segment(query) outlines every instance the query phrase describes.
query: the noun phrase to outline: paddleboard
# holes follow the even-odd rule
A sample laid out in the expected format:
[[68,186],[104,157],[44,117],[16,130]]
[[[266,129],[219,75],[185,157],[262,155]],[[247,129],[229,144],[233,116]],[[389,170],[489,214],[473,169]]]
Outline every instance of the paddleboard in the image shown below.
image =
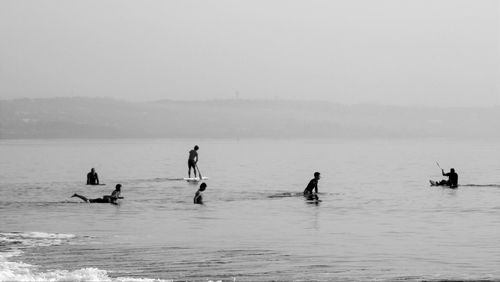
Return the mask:
[[198,178],[183,178],[184,180],[189,181],[196,182],[201,180],[205,180],[209,178],[207,177],[202,177],[202,179]]
[[455,189],[459,187],[457,186],[451,187],[447,185],[443,185],[438,182],[433,180],[429,180],[431,186],[438,186],[446,188]]

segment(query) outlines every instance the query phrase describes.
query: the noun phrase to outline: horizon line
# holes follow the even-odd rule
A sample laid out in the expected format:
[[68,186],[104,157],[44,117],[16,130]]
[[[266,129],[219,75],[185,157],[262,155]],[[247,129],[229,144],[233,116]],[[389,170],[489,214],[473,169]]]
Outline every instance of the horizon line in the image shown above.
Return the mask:
[[73,96],[71,97],[56,96],[52,97],[41,97],[35,98],[31,97],[11,98],[0,98],[0,102],[9,101],[15,101],[28,100],[32,101],[51,100],[59,99],[64,100],[82,99],[89,100],[105,100],[121,102],[138,103],[136,104],[145,103],[165,102],[180,103],[196,103],[219,102],[237,101],[242,102],[289,102],[322,103],[343,106],[368,106],[387,107],[402,108],[449,109],[483,109],[481,108],[490,109],[500,107],[500,104],[481,105],[468,106],[431,105],[433,106],[419,104],[415,105],[403,104],[391,104],[372,102],[346,103],[317,99],[305,99],[281,98],[233,98],[235,97],[225,98],[197,99],[184,100],[164,98],[166,99],[145,100],[141,101],[114,97],[102,97],[96,96],[92,97],[84,96]]

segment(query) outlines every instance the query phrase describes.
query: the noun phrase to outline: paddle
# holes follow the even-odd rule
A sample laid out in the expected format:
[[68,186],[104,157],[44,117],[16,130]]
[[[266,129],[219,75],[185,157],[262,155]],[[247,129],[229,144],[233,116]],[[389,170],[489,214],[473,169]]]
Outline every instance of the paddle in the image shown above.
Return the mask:
[[437,166],[442,170],[443,170],[437,161],[436,162]]
[[198,166],[197,165],[196,163],[196,168],[198,169],[199,179],[202,180],[202,176]]
[[[444,175],[444,171],[441,167],[437,161],[436,162],[437,166],[442,170],[442,174]],[[431,184],[432,186],[432,181]],[[438,183],[437,181],[436,183]]]

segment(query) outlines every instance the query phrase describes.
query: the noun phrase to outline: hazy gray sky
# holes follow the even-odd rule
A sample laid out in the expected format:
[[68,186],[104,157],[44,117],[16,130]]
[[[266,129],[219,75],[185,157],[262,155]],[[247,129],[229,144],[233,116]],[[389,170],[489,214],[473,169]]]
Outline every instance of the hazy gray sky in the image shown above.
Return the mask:
[[319,99],[342,103],[368,103],[465,106],[499,104],[499,94],[499,5],[497,0],[390,0],[347,0],[343,1],[291,0],[211,1],[207,0],[145,1],[33,1],[1,0],[0,8],[0,98],[73,96],[114,97],[132,100],[233,98],[238,90],[241,98]]

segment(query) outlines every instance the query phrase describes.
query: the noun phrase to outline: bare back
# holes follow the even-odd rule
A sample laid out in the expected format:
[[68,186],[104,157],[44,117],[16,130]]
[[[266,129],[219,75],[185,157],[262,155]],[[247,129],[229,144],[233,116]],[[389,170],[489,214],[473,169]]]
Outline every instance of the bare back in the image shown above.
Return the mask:
[[192,149],[189,153],[189,159],[187,160],[194,161],[198,159],[198,155],[197,151],[193,149],[193,151]]

